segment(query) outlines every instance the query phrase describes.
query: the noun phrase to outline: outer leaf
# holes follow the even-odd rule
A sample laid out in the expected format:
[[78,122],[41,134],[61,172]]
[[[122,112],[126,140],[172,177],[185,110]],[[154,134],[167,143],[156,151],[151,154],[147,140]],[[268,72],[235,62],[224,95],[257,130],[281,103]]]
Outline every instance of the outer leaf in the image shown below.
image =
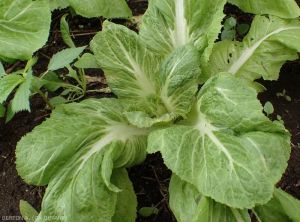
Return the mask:
[[148,138],[149,146],[148,151],[152,153],[158,151],[162,153],[166,165],[177,175],[182,179],[194,185],[200,193],[226,205],[237,208],[251,208],[256,204],[266,203],[272,196],[275,183],[279,180],[287,165],[290,149],[289,136],[284,127],[277,122],[273,123],[262,114],[262,107],[256,97],[256,90],[248,87],[243,80],[225,74],[219,75],[207,82],[201,90],[196,104],[188,120],[180,125],[152,132]]
[[300,201],[296,199],[292,196],[285,192],[280,189],[275,189],[273,198],[266,205],[260,206],[255,207],[255,211],[257,216],[259,217],[260,221],[265,222],[271,221],[274,222],[299,222],[300,220]]
[[71,6],[73,7],[77,14],[81,15],[88,18],[94,17],[98,17],[102,16],[106,18],[128,18],[132,16],[131,10],[129,8],[125,0],[68,0]]
[[136,216],[137,200],[133,187],[132,183],[131,183],[127,174],[126,170],[123,169],[121,172],[123,174],[119,175],[115,173],[113,175],[112,182],[122,190],[118,195],[117,197],[117,201],[115,213],[113,217],[112,222],[132,222],[136,221]]
[[68,48],[61,51],[55,54],[51,59],[48,65],[48,70],[50,71],[54,71],[65,67],[71,63],[83,52],[86,47],[87,46],[82,46],[84,47],[72,48]]
[[250,222],[251,220],[247,210],[240,210],[232,208],[226,206],[216,202],[209,198],[202,196],[194,186],[182,180],[177,176],[173,174],[171,180],[169,188],[170,198],[170,206],[177,219],[178,222],[211,222],[215,221],[230,222]]
[[16,112],[23,111],[25,110],[30,111],[30,103],[29,99],[31,94],[31,88],[33,76],[32,75],[32,71],[31,71],[27,73],[25,80],[18,88],[12,101],[12,111],[16,113]]
[[256,14],[268,14],[273,15],[284,18],[295,18],[300,16],[300,11],[299,7],[295,1],[296,0],[259,0],[261,1],[253,0],[228,0],[228,2],[237,6],[246,12]]
[[[116,204],[120,190],[128,190],[128,180],[127,175],[121,175],[115,172],[114,168],[126,167],[141,162],[145,157],[146,136],[147,132],[128,125],[121,115],[123,108],[115,99],[103,99],[101,100],[88,100],[78,104],[61,105],[54,112],[50,118],[36,128],[19,142],[17,146],[16,157],[17,170],[25,181],[31,184],[44,185],[49,183],[43,200],[42,209],[37,221],[46,221],[49,216],[53,216],[53,221],[71,222],[76,221],[111,221],[116,209],[121,207]],[[119,181],[125,181],[123,186],[116,187],[120,184],[111,178],[115,178]],[[132,218],[132,213],[129,213],[128,218]],[[128,199],[132,202],[132,196]]]
[[125,99],[134,100],[134,103],[139,103],[143,104],[151,110],[150,105],[145,105],[151,103],[151,101],[155,99],[159,87],[158,82],[159,79],[158,74],[160,62],[160,58],[158,58],[151,53],[140,40],[137,34],[123,26],[107,22],[105,22],[103,31],[97,34],[91,43],[91,46],[97,61],[100,66],[105,72],[108,84],[114,93],[119,97]]
[[41,0],[42,1],[22,0],[2,0],[0,4],[0,59],[8,60],[9,59],[16,59],[25,60],[30,59],[33,53],[44,45],[47,40],[49,32],[51,19],[51,15],[48,2]]
[[208,76],[216,74],[220,72],[228,72],[237,76],[241,76],[247,79],[254,80],[262,77],[266,80],[274,80],[278,79],[280,68],[287,60],[294,60],[298,58],[297,52],[300,52],[300,22],[297,20],[285,20],[272,16],[267,17],[263,16],[256,16],[249,32],[242,42],[237,42],[223,41],[215,44],[208,68],[205,73]]
[[198,65],[199,57],[198,51],[192,45],[187,45],[176,50],[170,56],[161,66],[160,75],[160,91],[159,96],[162,102],[165,111],[162,110],[163,114],[156,118],[152,118],[144,112],[135,112],[127,113],[126,116],[131,123],[139,127],[149,127],[157,123],[166,123],[178,117],[184,117],[190,111],[194,96],[197,91],[198,87],[197,81],[200,74],[200,70]]
[[[224,0],[209,1],[205,0],[167,0],[163,1],[159,0],[152,0],[146,13],[143,18],[143,22],[141,28],[140,33],[148,46],[156,52],[163,55],[167,55],[177,48],[189,43],[195,43],[202,51],[208,46],[211,48],[210,44],[214,42],[221,28],[221,22],[224,16],[223,11],[223,7],[226,1]],[[209,54],[210,49],[208,49],[207,54]]]
[[16,87],[24,81],[24,79],[21,75],[15,74],[9,74],[11,75],[7,75],[1,78],[0,79],[0,103],[3,103]]
[[22,200],[20,200],[19,209],[20,207],[20,212],[22,216],[26,221],[27,222],[34,222],[37,216],[38,216],[38,212],[26,201]]

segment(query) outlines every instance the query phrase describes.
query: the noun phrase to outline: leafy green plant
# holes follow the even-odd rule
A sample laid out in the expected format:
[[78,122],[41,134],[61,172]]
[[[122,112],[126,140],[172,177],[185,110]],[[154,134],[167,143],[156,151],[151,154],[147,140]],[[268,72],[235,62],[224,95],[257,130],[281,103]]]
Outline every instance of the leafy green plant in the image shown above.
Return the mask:
[[223,30],[221,34],[221,39],[223,40],[227,39],[228,40],[234,40],[236,35],[236,30],[235,30],[237,23],[236,19],[234,17],[230,17],[226,19],[224,23]]
[[[221,29],[225,0],[212,1],[206,0],[152,0],[144,17],[139,35],[123,26],[106,21],[103,25],[103,31],[97,34],[91,43],[94,57],[90,55],[104,71],[109,86],[118,99],[90,99],[77,103],[65,104],[57,107],[49,118],[25,137],[18,143],[16,152],[18,173],[26,182],[36,185],[48,185],[37,222],[45,221],[48,216],[60,218],[60,221],[135,221],[137,201],[126,169],[143,161],[147,153],[161,152],[167,167],[172,170],[173,174],[170,186],[170,205],[178,221],[183,222],[191,222],[220,221],[224,219],[231,221],[250,221],[248,210],[252,211],[260,221],[270,222],[268,214],[280,215],[286,221],[300,221],[300,214],[289,209],[299,207],[299,202],[286,193],[275,188],[286,168],[290,153],[290,135],[281,122],[269,120],[263,113],[263,108],[258,99],[254,80],[261,77],[274,80],[278,77],[279,69],[286,60],[296,59],[299,48],[300,25],[298,19],[287,20],[272,16],[257,16],[243,42],[227,41],[215,42]],[[280,52],[281,56],[275,57],[273,55]]]
[[[69,64],[73,62],[83,51],[86,47],[67,49],[54,55],[50,61],[47,71],[42,74],[40,78],[33,75],[32,70],[33,65],[37,62],[37,58],[35,57],[28,61],[25,68],[11,73],[0,76],[0,104],[2,104],[6,101],[8,102],[7,114],[6,120],[7,122],[12,119],[15,113],[22,111],[30,111],[30,97],[38,93],[44,100],[47,105],[52,109],[57,103],[58,99],[54,98],[54,103],[48,98],[47,93],[42,92],[41,88],[45,87],[48,91],[53,92],[60,88],[64,88],[65,90],[62,94],[69,96],[68,99],[62,102],[66,102],[76,100],[85,95],[86,85],[83,71],[79,75],[73,70]],[[53,71],[64,67],[68,65],[70,79],[71,78],[75,79],[82,87],[67,83],[60,79]],[[13,99],[8,101],[9,96],[14,94]]]
[[30,111],[29,97],[31,96],[31,91],[33,84],[32,66],[36,63],[37,59],[33,58],[29,60],[25,68],[17,71],[10,74],[5,74],[0,77],[0,104],[2,104],[8,99],[9,95],[15,91],[14,98],[10,101],[8,110],[6,111],[10,113],[7,116],[7,122],[13,117],[14,113],[25,110]]

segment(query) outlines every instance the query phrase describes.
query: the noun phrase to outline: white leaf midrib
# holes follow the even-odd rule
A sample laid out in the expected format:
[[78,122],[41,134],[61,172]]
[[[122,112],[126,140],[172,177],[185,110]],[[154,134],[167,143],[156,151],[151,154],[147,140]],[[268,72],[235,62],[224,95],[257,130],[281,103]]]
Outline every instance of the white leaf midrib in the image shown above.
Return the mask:
[[300,27],[292,26],[293,27],[281,28],[280,28],[270,33],[256,42],[255,44],[250,47],[245,48],[236,62],[233,63],[229,69],[228,72],[233,74],[235,75],[242,67],[252,56],[260,45],[266,40],[270,37],[284,31],[296,29],[300,29]]
[[145,129],[141,129],[136,127],[130,126],[126,124],[121,124],[119,123],[108,127],[107,128],[105,136],[104,136],[94,144],[84,156],[81,157],[82,161],[77,171],[78,172],[82,169],[88,160],[95,154],[101,151],[108,145],[114,141],[120,141],[124,142],[134,136],[140,136],[145,135],[149,132]]
[[220,151],[224,153],[224,154],[228,160],[229,161],[230,171],[232,171],[234,167],[234,162],[233,158],[230,153],[227,149],[222,143],[216,136],[213,132],[217,131],[219,129],[214,126],[208,121],[206,120],[205,115],[203,115],[200,111],[199,114],[198,120],[196,125],[196,129],[199,131],[202,136],[203,137],[207,136],[216,146]]
[[176,0],[175,3],[175,15],[174,20],[175,26],[173,31],[172,29],[173,39],[172,37],[174,47],[177,48],[184,45],[188,42],[188,30],[187,21],[185,17],[185,7],[184,0]]

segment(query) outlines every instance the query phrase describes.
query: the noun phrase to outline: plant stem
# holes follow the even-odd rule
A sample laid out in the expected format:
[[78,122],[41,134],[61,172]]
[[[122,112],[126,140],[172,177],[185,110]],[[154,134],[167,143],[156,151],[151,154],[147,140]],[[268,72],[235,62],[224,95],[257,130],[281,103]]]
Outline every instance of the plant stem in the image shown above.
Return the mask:
[[37,91],[42,98],[44,102],[48,105],[51,110],[55,109],[54,108],[50,102],[49,101],[46,95],[40,90]]

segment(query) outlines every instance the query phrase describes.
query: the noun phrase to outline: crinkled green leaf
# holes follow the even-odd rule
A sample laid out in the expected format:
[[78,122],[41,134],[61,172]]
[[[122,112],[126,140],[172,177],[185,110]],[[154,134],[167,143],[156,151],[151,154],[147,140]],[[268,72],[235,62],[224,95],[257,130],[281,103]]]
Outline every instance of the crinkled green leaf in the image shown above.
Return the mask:
[[74,65],[78,68],[88,69],[89,67],[89,69],[94,68],[100,68],[94,55],[90,53],[86,53],[82,55]]
[[78,14],[85,17],[89,18],[94,17],[98,17],[102,16],[106,18],[128,18],[132,16],[132,13],[125,0],[68,0],[68,1],[70,5],[76,12]]
[[[131,189],[124,183],[125,187],[120,186],[113,178],[120,180],[129,180],[125,178],[119,178],[114,169],[130,166],[139,163],[145,158],[146,148],[146,136],[148,132],[129,125],[122,115],[125,108],[115,99],[104,99],[98,100],[92,99],[76,104],[70,104],[58,106],[49,118],[30,133],[21,139],[17,146],[16,154],[17,158],[16,163],[19,175],[29,184],[42,185],[48,185],[43,201],[41,210],[37,222],[45,221],[48,216],[61,218],[53,221],[73,222],[78,221],[100,221],[110,221],[115,214],[117,208],[122,208],[117,202],[118,196],[123,189]],[[128,215],[128,221],[133,221],[131,209]],[[132,196],[127,199],[134,203]]]
[[262,112],[262,107],[257,98],[256,91],[241,80],[228,74],[221,74],[209,80],[201,89],[198,96],[198,100],[189,116],[188,120],[168,128],[152,132],[148,139],[148,151],[152,153],[160,151],[168,168],[182,179],[194,185],[200,193],[226,205],[237,208],[251,208],[256,204],[263,204],[271,199],[275,183],[279,181],[286,167],[290,151],[290,138],[288,133],[280,123],[270,121]]
[[59,52],[53,55],[48,65],[48,70],[50,71],[54,71],[65,67],[71,63],[83,52],[86,47],[87,46],[82,46],[84,47],[73,48],[69,48],[62,50]]
[[63,9],[69,7],[69,5],[70,5],[68,0],[49,0],[49,3],[51,11],[55,10],[56,9]]
[[298,58],[298,53],[300,50],[300,22],[297,20],[286,20],[278,18],[274,16],[256,16],[251,26],[251,29],[242,42],[223,41],[216,43],[208,65],[205,74],[207,78],[220,72],[228,72],[241,77],[251,80],[258,79],[262,77],[266,80],[277,80],[278,78],[281,66],[288,60],[294,60]]
[[169,113],[173,113],[179,116],[183,116],[190,111],[195,93],[197,92],[198,86],[197,81],[200,74],[199,63],[199,55],[197,50],[192,46],[188,46],[190,45],[178,49],[163,63],[160,73],[160,97],[168,112]]
[[300,10],[298,5],[295,0],[228,0],[228,2],[237,6],[246,12],[256,14],[266,14],[275,15],[279,17],[286,18],[295,18],[300,16]]
[[32,54],[46,43],[49,33],[51,19],[51,15],[48,2],[43,0],[39,1],[25,0],[1,0],[0,7],[0,59],[8,60],[15,59],[26,60],[31,58]]
[[167,55],[177,48],[189,43],[193,43],[198,46],[201,51],[208,47],[204,55],[206,58],[210,53],[211,49],[211,45],[216,39],[221,29],[221,22],[224,16],[223,12],[223,8],[226,1],[224,0],[211,1],[203,0],[167,0],[163,1],[159,0],[151,0],[147,11],[143,17],[143,21],[140,32],[146,44],[153,50],[159,54]]
[[187,45],[176,50],[168,57],[162,65],[159,73],[160,81],[159,80],[160,86],[159,95],[163,108],[163,109],[157,113],[163,113],[153,118],[152,117],[143,112],[135,112],[126,113],[126,116],[131,123],[139,127],[149,127],[158,123],[167,123],[179,117],[184,117],[190,111],[194,97],[197,91],[198,87],[197,81],[200,74],[200,69],[198,64],[199,60],[199,55],[197,50],[192,45]]
[[62,37],[66,45],[67,44],[70,48],[74,48],[76,47],[71,37],[70,32],[69,25],[67,21],[66,20],[66,16],[67,18],[68,14],[63,15],[60,21],[60,29]]
[[103,31],[97,34],[91,43],[91,46],[99,66],[104,70],[108,84],[114,93],[120,98],[132,100],[136,103],[139,103],[151,110],[151,103],[155,99],[159,86],[158,82],[159,80],[159,74],[158,74],[160,63],[160,58],[151,53],[141,41],[138,35],[134,32],[123,26],[107,22],[105,22]]
[[146,113],[141,111],[130,111],[132,112],[128,112],[124,113],[124,114],[129,122],[133,125],[134,125],[140,128],[148,128],[157,124],[165,124],[170,123],[170,121],[176,117],[171,114],[167,113],[162,115],[158,117],[155,117],[153,118]]
[[251,220],[250,216],[247,210],[238,210],[216,202],[209,198],[202,196],[196,188],[192,185],[182,180],[177,176],[173,174],[170,183],[169,187],[170,203],[170,207],[176,218],[178,222],[242,222],[250,222]]
[[21,84],[20,85],[16,91],[15,95],[12,101],[12,111],[16,113],[16,112],[23,111],[25,110],[30,111],[30,103],[29,99],[31,94],[31,87],[33,75],[32,77],[32,71],[29,71],[26,76],[25,81]]
[[122,190],[121,191],[117,196],[117,201],[115,213],[112,219],[112,222],[134,222],[136,221],[136,217],[137,199],[134,190],[133,186],[127,174],[126,170],[123,169],[121,172],[124,175],[119,175],[115,173],[113,174],[112,181],[118,187]]
[[25,220],[27,222],[34,222],[37,216],[38,216],[38,212],[26,201],[22,200],[20,200],[20,202],[19,206],[20,212],[22,216]]
[[0,60],[0,78],[6,74],[5,70],[2,63],[1,62]]
[[260,206],[255,207],[255,211],[261,222],[270,222],[268,221],[277,222],[299,222],[300,220],[300,200],[297,199],[285,192],[280,189],[275,189],[273,198],[267,204]]
[[24,81],[24,79],[21,75],[15,74],[9,74],[11,75],[7,75],[0,78],[0,103],[1,103],[5,102],[7,98],[12,92],[16,87]]

